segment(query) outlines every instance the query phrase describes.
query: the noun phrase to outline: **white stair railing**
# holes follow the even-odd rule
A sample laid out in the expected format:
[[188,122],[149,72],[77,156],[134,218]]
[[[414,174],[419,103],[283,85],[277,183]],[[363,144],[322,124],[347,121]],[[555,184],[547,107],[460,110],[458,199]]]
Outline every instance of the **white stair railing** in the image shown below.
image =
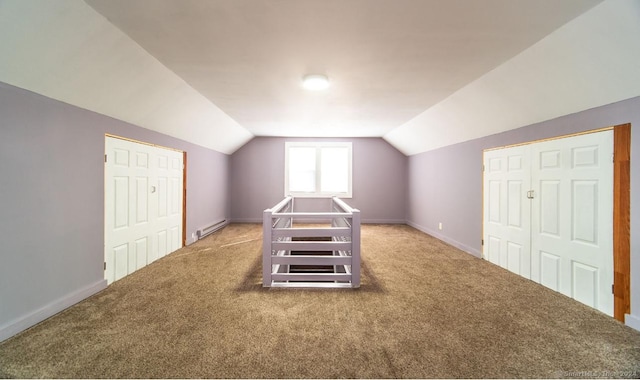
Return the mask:
[[[288,197],[263,213],[263,287],[341,287],[356,288],[360,287],[360,211],[352,208],[339,198],[333,197],[330,212],[294,212],[293,208],[294,198]],[[314,227],[298,228],[294,227],[294,219],[310,225],[331,219],[330,227]],[[334,268],[329,271],[323,270],[319,272],[306,269],[311,267]],[[300,270],[291,271],[293,268],[304,268]]]

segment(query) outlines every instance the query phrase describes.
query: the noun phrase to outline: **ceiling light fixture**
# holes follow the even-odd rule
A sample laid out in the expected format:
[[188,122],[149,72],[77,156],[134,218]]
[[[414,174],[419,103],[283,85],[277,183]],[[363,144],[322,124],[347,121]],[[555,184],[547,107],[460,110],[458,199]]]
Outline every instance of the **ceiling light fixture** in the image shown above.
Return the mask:
[[318,74],[314,74],[312,75],[308,75],[304,77],[302,85],[306,90],[317,91],[327,89],[330,85],[328,77],[324,75]]

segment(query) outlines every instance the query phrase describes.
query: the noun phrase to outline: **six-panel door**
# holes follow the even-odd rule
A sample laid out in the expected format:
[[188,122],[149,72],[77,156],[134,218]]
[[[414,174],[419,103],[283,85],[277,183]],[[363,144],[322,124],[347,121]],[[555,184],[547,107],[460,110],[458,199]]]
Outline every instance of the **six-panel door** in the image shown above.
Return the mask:
[[532,201],[532,223],[535,229],[532,234],[532,262],[537,263],[532,268],[532,279],[548,287],[608,314],[613,316],[613,130],[549,141],[532,145],[532,182],[536,195]]
[[180,152],[111,137],[106,137],[105,187],[105,277],[109,283],[119,279],[182,247],[182,212],[183,156]]

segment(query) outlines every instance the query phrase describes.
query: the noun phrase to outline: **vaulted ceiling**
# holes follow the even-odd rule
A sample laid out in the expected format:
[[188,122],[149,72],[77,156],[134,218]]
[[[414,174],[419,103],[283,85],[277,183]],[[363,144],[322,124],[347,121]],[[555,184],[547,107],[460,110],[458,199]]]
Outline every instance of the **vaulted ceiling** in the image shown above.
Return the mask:
[[[0,80],[32,91],[229,154],[255,136],[382,137],[406,154],[414,154],[640,95],[640,0],[239,0],[0,0]],[[299,84],[304,74],[328,74],[332,86],[325,92],[305,92]]]

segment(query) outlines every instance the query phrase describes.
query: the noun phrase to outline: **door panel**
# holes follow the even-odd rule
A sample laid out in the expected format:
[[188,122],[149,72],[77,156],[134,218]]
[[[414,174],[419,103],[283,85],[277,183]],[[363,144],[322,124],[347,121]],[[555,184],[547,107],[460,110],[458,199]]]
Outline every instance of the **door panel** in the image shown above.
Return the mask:
[[136,224],[139,224],[148,222],[148,196],[147,196],[149,187],[148,182],[148,177],[136,177],[136,195],[135,206],[136,204],[135,220]]
[[[532,181],[534,192],[540,191],[540,196],[533,199],[533,225],[541,225],[541,234],[532,234],[532,246],[534,251],[551,253],[558,257],[558,279],[553,288],[566,295],[613,316],[613,296],[611,290],[613,282],[613,169],[613,130],[532,144],[533,165],[542,169],[532,171]],[[551,165],[550,152],[557,158],[557,165]],[[541,281],[546,278],[547,274],[541,273]],[[541,271],[546,269],[541,265]]]
[[530,179],[528,175],[529,157],[529,147],[523,146],[484,152],[484,165],[485,169],[484,182],[485,195],[484,204],[484,234],[483,238],[485,242],[484,258],[504,268],[528,278],[531,274],[530,261],[530,204],[527,200],[526,192],[530,187]]
[[120,245],[113,248],[113,255],[112,262],[107,260],[107,268],[112,267],[114,279],[119,279],[127,275],[128,271],[129,243],[124,244]]
[[499,265],[501,252],[500,253],[501,243],[501,239],[491,235],[486,235],[488,236],[486,240],[488,243],[488,249],[487,256],[488,260],[495,264]]
[[501,223],[500,202],[501,197],[500,195],[501,181],[497,180],[489,180],[489,194],[487,208],[489,214],[488,217],[488,222],[500,224]]
[[168,208],[167,204],[168,202],[168,185],[167,187],[168,177],[159,177],[158,180],[157,193],[158,191],[158,208],[157,212],[159,217],[166,217],[168,214],[167,210]]
[[508,206],[507,215],[508,215],[507,222],[509,227],[516,228],[522,228],[522,213],[523,203],[522,195],[524,194],[523,190],[522,180],[517,180],[515,181],[507,181],[507,186],[508,190],[507,197],[507,208]]
[[540,158],[539,165],[539,170],[557,169],[561,169],[560,158],[560,150],[539,150],[538,154]]
[[172,252],[180,248],[181,236],[182,235],[180,230],[179,230],[177,226],[173,226],[175,227],[170,228],[170,234],[171,238],[170,251]]
[[580,242],[597,246],[598,244],[598,220],[597,216],[598,204],[598,196],[597,192],[598,186],[598,181],[589,180],[587,181],[572,181],[572,192],[571,196],[572,200],[572,240],[575,242]]
[[[180,237],[182,230],[182,197],[183,169],[182,165],[183,153],[179,152],[111,137],[107,137],[105,142],[106,152],[105,175],[105,278],[111,283],[147,265],[157,259],[181,247],[181,240],[167,244],[167,230],[176,231]],[[181,204],[174,214],[168,218],[170,205],[174,203]],[[169,181],[177,181],[176,189],[169,189]],[[168,163],[173,162],[170,169]]]
[[544,181],[540,181],[540,203],[541,207],[539,207],[540,216],[539,231],[542,234],[552,237],[559,237],[560,233],[560,221],[559,210],[560,206],[559,202],[560,182],[555,180],[546,180]]
[[540,256],[541,260],[540,265],[540,283],[545,286],[550,288],[556,291],[560,291],[560,278],[559,280],[560,272],[560,257],[554,254],[548,252],[540,251]]
[[129,223],[129,177],[125,177],[119,176],[112,179],[113,187],[113,196],[112,209],[106,210],[109,212],[113,212],[113,224],[111,224],[112,228],[115,230],[128,227]]
[[158,239],[158,257],[163,257],[168,253],[167,246],[168,246],[167,242],[168,238],[166,230],[162,230],[157,233]]
[[115,147],[113,148],[112,148],[114,160],[114,166],[127,167],[129,167],[129,151],[125,149]]
[[182,202],[181,197],[178,196],[181,192],[182,179],[177,178],[173,177],[170,179],[171,185],[171,190],[170,194],[171,198],[171,216],[175,217],[179,215],[182,208]]
[[507,269],[517,274],[525,272],[529,272],[523,266],[523,257],[522,245],[511,242],[507,242]]
[[144,237],[135,241],[136,258],[135,271],[147,265],[148,261],[148,251],[149,241],[148,237]]
[[594,308],[598,308],[598,275],[599,270],[597,268],[577,262],[572,262],[572,272],[573,288],[572,290],[573,298]]
[[494,263],[613,316],[613,296],[610,288],[613,283],[613,167],[613,130],[484,152],[484,244],[483,257]]

